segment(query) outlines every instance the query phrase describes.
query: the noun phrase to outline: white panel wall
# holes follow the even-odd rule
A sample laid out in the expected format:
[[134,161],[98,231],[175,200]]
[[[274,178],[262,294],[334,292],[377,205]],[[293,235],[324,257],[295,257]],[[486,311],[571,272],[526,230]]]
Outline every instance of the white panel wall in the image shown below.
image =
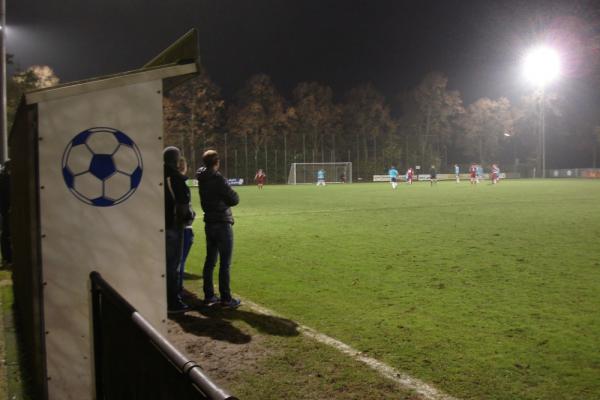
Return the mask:
[[[164,216],[162,144],[163,131],[162,82],[159,80],[39,103],[39,160],[43,274],[44,285],[44,307],[49,399],[54,400],[83,400],[93,398],[92,389],[93,374],[89,284],[89,273],[96,269],[110,283],[159,330],[163,330],[166,316],[165,246],[164,239]],[[83,202],[69,190],[62,175],[62,157],[72,139],[80,132],[93,127],[109,127],[123,132],[137,144],[144,164],[141,182],[134,193],[122,203],[107,207],[97,207]]]

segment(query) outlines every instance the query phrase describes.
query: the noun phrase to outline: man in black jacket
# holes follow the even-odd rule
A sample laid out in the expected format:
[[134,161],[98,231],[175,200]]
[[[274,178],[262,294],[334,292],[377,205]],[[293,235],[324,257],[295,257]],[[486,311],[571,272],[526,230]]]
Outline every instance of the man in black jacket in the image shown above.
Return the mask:
[[182,313],[189,310],[189,306],[182,301],[179,282],[179,270],[183,246],[183,232],[186,222],[192,217],[190,204],[191,198],[189,189],[185,182],[186,178],[179,172],[178,167],[181,152],[175,147],[168,147],[163,151],[164,171],[165,220],[167,289],[167,298],[168,314]]
[[[240,300],[232,297],[230,289],[230,267],[233,248],[233,234],[232,227],[234,220],[230,207],[239,204],[238,194],[230,187],[226,180],[219,172],[219,157],[216,151],[208,150],[203,155],[204,166],[198,170],[197,175],[201,205],[204,212],[205,231],[207,252],[203,272],[203,287],[206,305],[213,305],[220,301],[223,306],[235,308],[240,305]],[[220,259],[219,280],[219,290],[221,298],[215,296],[213,284],[213,272],[218,255]]]

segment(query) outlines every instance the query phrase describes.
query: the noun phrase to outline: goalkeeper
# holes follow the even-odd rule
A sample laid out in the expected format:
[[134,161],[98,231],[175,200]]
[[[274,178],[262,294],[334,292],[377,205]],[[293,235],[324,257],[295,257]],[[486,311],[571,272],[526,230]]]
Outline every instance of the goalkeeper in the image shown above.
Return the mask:
[[325,181],[325,172],[323,169],[319,169],[317,173],[317,186],[326,186]]

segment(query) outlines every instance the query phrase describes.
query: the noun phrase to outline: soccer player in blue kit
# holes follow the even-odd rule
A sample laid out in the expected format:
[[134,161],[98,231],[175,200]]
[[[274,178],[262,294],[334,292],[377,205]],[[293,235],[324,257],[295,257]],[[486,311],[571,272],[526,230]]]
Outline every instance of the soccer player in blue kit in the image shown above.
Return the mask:
[[398,182],[397,183],[399,173],[395,167],[396,166],[391,166],[391,167],[388,172],[388,174],[390,177],[391,184],[393,189],[396,189]]
[[458,164],[455,164],[454,167],[456,182],[457,183],[461,182],[460,181],[460,169]]
[[324,186],[326,185],[325,180],[325,172],[323,169],[319,169],[317,173],[317,186]]

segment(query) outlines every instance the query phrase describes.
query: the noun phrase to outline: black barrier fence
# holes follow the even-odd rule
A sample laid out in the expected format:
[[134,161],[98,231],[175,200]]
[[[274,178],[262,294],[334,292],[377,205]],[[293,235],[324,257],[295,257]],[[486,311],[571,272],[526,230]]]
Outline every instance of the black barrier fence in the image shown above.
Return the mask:
[[174,399],[181,400],[236,400],[204,374],[198,365],[183,355],[147,321],[113,288],[101,276],[98,272],[93,272],[89,275],[91,279],[92,295],[96,394],[97,400],[170,400]]

